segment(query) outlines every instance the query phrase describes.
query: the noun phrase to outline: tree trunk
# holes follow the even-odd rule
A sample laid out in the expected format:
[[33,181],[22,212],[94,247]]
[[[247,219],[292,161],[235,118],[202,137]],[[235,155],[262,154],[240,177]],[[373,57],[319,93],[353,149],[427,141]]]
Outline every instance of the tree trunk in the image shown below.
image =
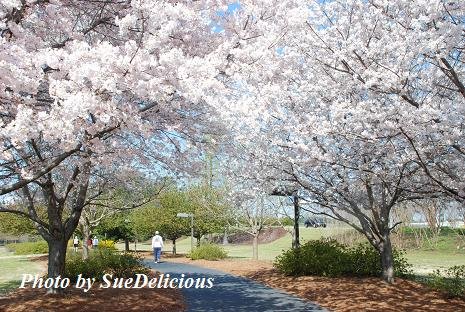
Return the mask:
[[176,255],[176,239],[173,239],[172,241],[173,245],[172,250],[173,255]]
[[292,241],[292,248],[299,248],[300,246],[300,239],[299,226],[300,210],[299,203],[297,194],[294,194],[294,228],[292,234],[293,234]]
[[129,251],[129,240],[127,237],[125,240],[125,251]]
[[197,247],[200,247],[200,244],[201,236],[199,236],[195,239],[197,239]]
[[84,233],[82,246],[83,248],[82,259],[85,260],[87,260],[89,257],[89,249],[87,244],[88,240],[90,237],[90,235],[85,235]]
[[222,244],[224,245],[228,245],[228,236],[227,229],[225,226],[223,237]]
[[389,235],[385,236],[384,241],[381,245],[379,251],[381,256],[382,272],[382,276],[383,280],[390,284],[394,283],[394,267],[393,258],[392,247]]
[[[55,278],[59,276],[63,276],[65,268],[65,262],[67,247],[67,240],[49,240],[48,243],[49,250],[48,261],[48,278]],[[63,289],[59,288],[48,288],[47,293],[57,294],[63,292]]]
[[258,234],[254,234],[253,239],[253,258],[254,260],[258,260],[258,235],[260,234],[256,233]]
[[83,253],[82,256],[83,260],[87,260],[89,257],[89,249],[87,243],[91,236],[90,229],[89,225],[84,223],[82,225],[83,242],[82,240]]

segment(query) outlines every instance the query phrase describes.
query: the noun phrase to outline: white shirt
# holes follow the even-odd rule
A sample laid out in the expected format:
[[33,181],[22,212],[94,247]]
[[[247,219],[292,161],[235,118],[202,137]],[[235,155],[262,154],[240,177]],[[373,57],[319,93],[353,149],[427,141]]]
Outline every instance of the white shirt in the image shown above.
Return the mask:
[[73,243],[74,244],[79,244],[79,239],[78,238],[74,238]]
[[161,236],[159,235],[155,235],[152,239],[152,248],[163,248],[163,240]]

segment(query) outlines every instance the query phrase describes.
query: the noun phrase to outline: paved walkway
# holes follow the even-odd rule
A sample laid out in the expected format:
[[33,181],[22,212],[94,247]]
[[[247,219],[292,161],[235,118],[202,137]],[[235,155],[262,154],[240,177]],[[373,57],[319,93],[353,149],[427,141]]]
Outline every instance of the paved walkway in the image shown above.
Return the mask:
[[304,301],[299,298],[278,290],[263,285],[245,278],[234,276],[217,270],[209,269],[193,265],[169,262],[164,262],[156,264],[150,261],[146,261],[147,265],[163,273],[169,273],[171,276],[178,279],[183,272],[187,277],[197,278],[198,277],[214,277],[214,284],[212,288],[208,289],[182,288],[189,311],[194,312],[235,312],[240,311],[263,312],[282,312],[287,311],[291,312],[312,311],[327,311],[315,304]]

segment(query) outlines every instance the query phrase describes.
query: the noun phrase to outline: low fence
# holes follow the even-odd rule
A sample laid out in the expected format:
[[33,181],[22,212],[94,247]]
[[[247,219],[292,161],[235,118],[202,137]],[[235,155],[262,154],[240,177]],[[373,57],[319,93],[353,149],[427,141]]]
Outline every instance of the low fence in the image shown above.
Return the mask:
[[10,237],[0,236],[0,246],[4,246],[11,243],[18,243],[27,242],[31,242],[39,240],[40,239],[36,237],[26,236],[14,237]]

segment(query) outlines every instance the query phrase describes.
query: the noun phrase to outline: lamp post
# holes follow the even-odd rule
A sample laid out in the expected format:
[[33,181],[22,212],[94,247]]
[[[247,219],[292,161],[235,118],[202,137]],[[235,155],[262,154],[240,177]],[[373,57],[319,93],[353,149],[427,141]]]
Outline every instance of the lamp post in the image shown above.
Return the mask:
[[126,226],[125,228],[125,232],[124,237],[125,235],[124,241],[125,239],[125,251],[129,251],[130,247],[129,246],[128,228],[130,223],[131,223],[131,220],[127,219],[125,219],[124,222]]
[[292,196],[293,198],[294,212],[294,223],[293,236],[292,247],[297,249],[300,245],[299,222],[300,214],[300,210],[298,193],[298,189],[295,188],[290,186],[282,186],[273,190],[270,195],[279,196]]
[[182,218],[191,218],[191,253],[192,253],[194,246],[194,214],[184,213],[179,213],[178,212],[177,217]]

